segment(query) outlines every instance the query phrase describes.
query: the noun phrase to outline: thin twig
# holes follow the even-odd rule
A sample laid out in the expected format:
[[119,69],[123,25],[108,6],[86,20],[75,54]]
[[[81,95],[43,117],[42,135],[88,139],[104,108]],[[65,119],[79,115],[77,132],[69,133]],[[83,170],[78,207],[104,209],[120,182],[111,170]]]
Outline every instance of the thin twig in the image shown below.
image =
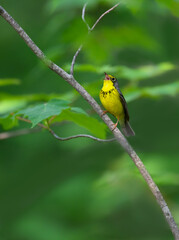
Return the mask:
[[67,137],[59,137],[50,127],[50,121],[47,120],[47,126],[50,133],[57,139],[61,141],[66,141],[77,138],[88,138],[92,139],[96,141],[103,142],[111,142],[116,140],[115,138],[107,139],[102,139],[86,134],[80,134]]
[[82,19],[86,25],[89,31],[91,31],[91,29],[87,22],[86,22],[85,18],[85,14],[87,3],[85,3],[82,10]]
[[83,137],[88,138],[93,139],[93,140],[101,142],[111,142],[116,140],[115,138],[107,139],[102,139],[86,134],[80,134],[67,137],[63,138],[58,136],[51,128],[49,128],[49,132],[57,139],[61,141],[65,141],[77,138],[85,138]]
[[119,3],[115,5],[111,8],[105,12],[99,17],[91,28],[90,30],[92,31],[96,26],[101,19],[107,14],[116,8],[120,3]]
[[[76,59],[80,52],[83,46],[83,45],[82,43],[75,53],[73,57],[71,65],[70,73],[73,77],[74,73],[74,67],[76,60]],[[88,3],[84,4],[82,11],[82,19],[86,25],[88,29],[89,32],[91,29],[85,19],[85,12],[87,4]]]
[[99,105],[85,89],[76,81],[74,77],[66,72],[61,68],[49,60],[45,56],[42,52],[29,37],[24,31],[10,15],[0,6],[0,14],[18,33],[35,54],[38,58],[42,60],[49,68],[60,76],[66,81],[75,89],[79,92],[84,99],[89,103],[96,112],[102,119],[113,133],[116,139],[131,158],[135,164],[148,185],[150,189],[155,197],[166,219],[175,239],[179,240],[179,230],[175,221],[159,189],[155,183],[146,169],[143,163],[126,139],[119,130],[118,128],[113,130],[113,123],[110,118],[106,115],[101,116],[103,112]]
[[[89,138],[96,141],[101,142],[111,142],[116,140],[115,138],[105,139],[98,138],[91,135],[85,134],[80,134],[74,135],[67,137],[61,137],[56,134],[50,127],[49,124],[50,123],[48,120],[47,125],[47,126],[43,124],[39,123],[37,124],[40,128],[25,129],[8,132],[6,132],[0,133],[0,140],[3,140],[9,138],[18,136],[40,131],[42,128],[47,130],[57,139],[61,141],[65,141],[77,138]],[[17,116],[16,118],[21,121],[26,122],[32,124],[32,122],[28,119],[21,117]]]
[[12,131],[11,131],[0,133],[0,140],[3,140],[15,137],[24,135],[38,132],[42,129],[40,128],[35,128],[31,129],[23,129]]
[[[19,116],[15,117],[19,120],[29,123],[31,123],[32,125],[32,123],[29,119],[23,118]],[[42,128],[47,129],[49,128],[43,124],[39,123],[37,125]]]
[[[93,30],[101,19],[107,14],[117,7],[120,3],[119,3],[115,5],[111,8],[109,9],[100,16],[91,28],[90,27],[85,19],[85,14],[87,3],[85,3],[82,10],[82,19],[85,24],[86,24],[88,31],[89,34],[92,30],[93,32]],[[80,45],[80,46],[73,57],[71,65],[70,73],[73,77],[74,71],[74,67],[76,60],[76,59],[80,52],[83,46],[83,44]]]
[[78,49],[73,57],[71,65],[71,67],[70,73],[73,77],[74,71],[74,67],[76,59],[81,50],[83,46],[83,44],[81,44],[81,45]]

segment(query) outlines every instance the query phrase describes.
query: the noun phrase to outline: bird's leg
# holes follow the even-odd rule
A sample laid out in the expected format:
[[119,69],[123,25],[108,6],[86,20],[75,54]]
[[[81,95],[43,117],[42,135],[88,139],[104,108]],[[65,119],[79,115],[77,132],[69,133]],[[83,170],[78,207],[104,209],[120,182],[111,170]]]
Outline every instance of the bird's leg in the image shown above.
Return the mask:
[[106,110],[105,109],[101,115],[101,117],[107,113],[109,112]]
[[117,120],[116,124],[113,124],[114,126],[112,130],[112,131],[117,127],[119,120],[119,118],[117,118]]

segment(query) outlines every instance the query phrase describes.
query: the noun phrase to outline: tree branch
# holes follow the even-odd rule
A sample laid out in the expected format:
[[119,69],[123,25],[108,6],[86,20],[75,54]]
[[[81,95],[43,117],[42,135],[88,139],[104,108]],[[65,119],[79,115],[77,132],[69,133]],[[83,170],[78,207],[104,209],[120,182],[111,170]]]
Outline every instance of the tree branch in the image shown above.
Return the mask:
[[[113,127],[113,123],[107,115],[101,116],[103,112],[100,107],[97,103],[85,89],[76,81],[72,75],[70,75],[58,66],[46,58],[42,51],[41,51],[24,31],[6,11],[0,6],[0,14],[18,33],[35,54],[39,58],[53,71],[57,73],[60,76],[78,91],[81,95],[92,107],[96,112],[103,120],[112,132]],[[155,183],[146,169],[143,163],[126,139],[119,130],[117,127],[113,132],[116,139],[120,144],[123,148],[129,155],[139,170],[149,187],[156,199],[158,203],[161,208],[164,215],[173,234],[176,240],[179,240],[179,230],[175,221],[159,189]],[[100,21],[96,20],[98,21],[93,26],[97,24]]]

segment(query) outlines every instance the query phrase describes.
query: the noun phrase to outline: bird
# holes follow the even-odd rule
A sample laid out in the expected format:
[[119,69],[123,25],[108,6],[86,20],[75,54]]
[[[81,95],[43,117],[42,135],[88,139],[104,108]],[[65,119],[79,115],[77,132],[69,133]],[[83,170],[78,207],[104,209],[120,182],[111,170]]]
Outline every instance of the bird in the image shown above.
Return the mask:
[[108,73],[103,73],[105,74],[105,78],[103,81],[103,85],[99,95],[101,103],[106,110],[105,111],[104,110],[102,115],[106,114],[108,112],[117,118],[117,121],[112,130],[114,130],[117,126],[119,122],[123,132],[126,137],[132,136],[136,135],[129,123],[129,114],[126,101],[119,87],[117,79],[111,75],[106,74]]

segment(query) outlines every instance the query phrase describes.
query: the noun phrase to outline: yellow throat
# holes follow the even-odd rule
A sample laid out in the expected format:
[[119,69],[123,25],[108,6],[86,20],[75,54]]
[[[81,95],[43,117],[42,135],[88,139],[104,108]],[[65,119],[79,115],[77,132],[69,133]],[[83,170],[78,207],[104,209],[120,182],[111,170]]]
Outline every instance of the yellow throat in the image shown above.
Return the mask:
[[102,90],[105,92],[107,92],[114,88],[113,83],[111,80],[105,80],[104,79],[103,84]]

